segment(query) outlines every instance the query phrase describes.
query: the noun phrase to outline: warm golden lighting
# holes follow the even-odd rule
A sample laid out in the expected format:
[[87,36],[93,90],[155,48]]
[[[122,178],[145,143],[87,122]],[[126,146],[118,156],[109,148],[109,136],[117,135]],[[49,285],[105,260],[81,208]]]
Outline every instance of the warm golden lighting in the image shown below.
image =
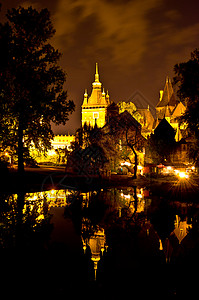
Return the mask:
[[178,175],[180,171],[176,169],[175,168],[174,172],[177,176]]
[[184,172],[180,172],[179,171],[178,176],[183,179],[184,178],[188,178],[190,176],[186,173]]
[[125,162],[120,164],[123,166],[131,166],[131,163],[129,162]]
[[126,194],[121,193],[121,196],[127,199],[130,199],[131,195],[130,197],[130,194],[126,195]]

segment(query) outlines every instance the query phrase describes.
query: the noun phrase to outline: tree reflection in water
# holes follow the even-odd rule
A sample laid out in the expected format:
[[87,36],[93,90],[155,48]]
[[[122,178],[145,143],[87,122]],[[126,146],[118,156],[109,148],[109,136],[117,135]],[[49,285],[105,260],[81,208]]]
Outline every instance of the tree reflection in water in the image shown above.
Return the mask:
[[40,198],[39,195],[34,197],[33,199],[30,199],[30,195],[23,192],[22,193],[10,195],[1,195],[0,204],[0,234],[1,238],[0,245],[1,249],[31,249],[41,247],[45,247],[45,243],[53,227],[50,224],[50,215],[48,209],[48,205],[45,197]]
[[[87,293],[93,290],[102,294],[107,291],[116,296],[119,291],[128,295],[134,285],[141,295],[155,295],[159,287],[169,296],[181,293],[180,284],[177,280],[180,276],[182,268],[187,264],[193,266],[198,261],[199,237],[198,214],[199,208],[197,203],[184,203],[162,198],[152,197],[144,188],[130,187],[120,189],[115,188],[103,190],[84,192],[69,190],[52,190],[43,192],[13,195],[1,195],[0,204],[0,240],[1,262],[6,261],[6,266],[3,270],[4,278],[3,288],[9,290],[10,284],[15,287],[13,294],[18,288],[19,296],[22,290],[38,294],[42,291],[44,295],[58,295],[63,296],[70,291],[79,291],[78,286]],[[59,235],[67,235],[55,241],[55,233]],[[16,275],[22,270],[22,278]],[[189,273],[189,279],[193,277]]]

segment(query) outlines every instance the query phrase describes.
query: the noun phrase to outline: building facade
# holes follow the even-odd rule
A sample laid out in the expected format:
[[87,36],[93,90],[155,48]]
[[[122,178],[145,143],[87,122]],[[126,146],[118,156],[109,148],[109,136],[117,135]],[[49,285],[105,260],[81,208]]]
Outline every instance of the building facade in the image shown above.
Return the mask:
[[83,127],[85,123],[93,128],[96,124],[98,127],[102,127],[105,125],[106,119],[107,106],[108,106],[110,102],[109,99],[108,90],[106,94],[103,87],[103,90],[102,88],[102,84],[99,80],[98,64],[96,63],[95,77],[95,81],[92,84],[92,91],[90,97],[88,95],[87,90],[85,90],[83,103],[82,106],[82,127]]
[[75,136],[73,135],[55,135],[52,141],[51,142],[52,148],[55,149],[65,149],[70,150],[71,143],[75,141]]

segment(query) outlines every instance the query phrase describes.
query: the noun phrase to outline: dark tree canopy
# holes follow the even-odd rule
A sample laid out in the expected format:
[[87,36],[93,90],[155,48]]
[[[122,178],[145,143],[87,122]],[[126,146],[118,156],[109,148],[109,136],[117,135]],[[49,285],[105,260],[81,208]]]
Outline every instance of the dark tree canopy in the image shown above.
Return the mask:
[[194,101],[198,101],[199,93],[199,49],[197,49],[191,53],[191,59],[186,62],[180,63],[175,65],[174,67],[174,71],[176,76],[174,78],[174,82],[178,87],[178,96],[183,100],[187,100],[188,104]]
[[189,61],[175,65],[174,70],[176,75],[173,80],[178,87],[178,94],[181,99],[186,101],[187,107],[186,111],[182,119],[187,122],[188,128],[191,132],[195,133],[197,139],[199,140],[199,50],[197,49],[191,54],[191,58]]
[[199,49],[197,49],[191,53],[191,58],[186,62],[181,63],[175,65],[174,69],[175,73],[174,81],[178,88],[178,94],[180,98],[186,102],[186,109],[185,113],[182,117],[182,119],[187,125],[187,130],[189,135],[193,138],[194,142],[190,149],[190,155],[195,161],[199,161],[199,154],[198,156],[199,150]]
[[57,124],[65,124],[68,119],[69,114],[74,110],[74,105],[73,101],[67,99],[67,92],[63,89],[66,78],[66,74],[58,64],[61,54],[48,41],[55,33],[50,17],[49,11],[46,8],[39,11],[30,7],[27,9],[21,7],[8,11],[7,16],[8,22],[5,24],[0,24],[0,101],[1,114],[0,125],[4,133],[0,136],[2,144],[7,144],[9,139],[15,145],[18,152],[18,165],[23,171],[23,154],[24,146],[29,147],[32,142],[38,148],[48,148],[53,134],[51,127],[51,121]]

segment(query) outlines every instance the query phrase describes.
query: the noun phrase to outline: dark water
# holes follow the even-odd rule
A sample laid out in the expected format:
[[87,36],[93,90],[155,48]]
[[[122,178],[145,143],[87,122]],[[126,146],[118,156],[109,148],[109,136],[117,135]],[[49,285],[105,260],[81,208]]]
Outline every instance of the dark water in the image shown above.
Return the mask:
[[54,190],[36,193],[25,193],[10,195],[0,195],[0,234],[1,284],[1,290],[10,295],[20,295],[26,297],[39,295],[43,297],[55,296],[59,299],[65,297],[72,292],[74,296],[80,293],[91,298],[113,298],[121,295],[125,298],[130,295],[169,297],[170,298],[198,293],[199,236],[199,201],[179,201],[153,195],[147,188],[130,187],[121,189],[116,188],[86,192],[70,190]]

